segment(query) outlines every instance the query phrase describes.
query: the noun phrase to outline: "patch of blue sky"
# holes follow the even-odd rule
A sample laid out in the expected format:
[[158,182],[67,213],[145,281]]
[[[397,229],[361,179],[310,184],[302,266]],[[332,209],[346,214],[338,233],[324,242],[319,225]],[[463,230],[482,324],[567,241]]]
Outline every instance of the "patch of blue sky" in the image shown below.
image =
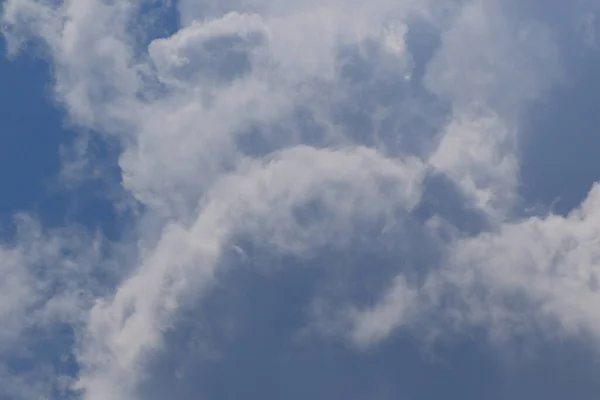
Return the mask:
[[[115,212],[102,180],[93,179],[76,186],[67,186],[59,179],[63,164],[61,155],[75,144],[76,134],[68,127],[64,111],[53,101],[52,80],[49,65],[40,59],[26,56],[8,60],[5,56],[0,61],[0,75],[3,83],[0,98],[0,120],[2,124],[0,135],[0,181],[2,185],[2,195],[0,199],[0,218],[6,234],[13,232],[12,217],[17,213],[29,213],[50,226],[61,226],[69,222],[77,222],[91,228],[99,228],[112,235],[117,234],[118,230]],[[117,154],[105,141],[93,138],[89,147],[90,154],[113,165]],[[118,178],[119,172],[113,168],[113,179]],[[0,51],[5,54],[4,40],[0,45]]]

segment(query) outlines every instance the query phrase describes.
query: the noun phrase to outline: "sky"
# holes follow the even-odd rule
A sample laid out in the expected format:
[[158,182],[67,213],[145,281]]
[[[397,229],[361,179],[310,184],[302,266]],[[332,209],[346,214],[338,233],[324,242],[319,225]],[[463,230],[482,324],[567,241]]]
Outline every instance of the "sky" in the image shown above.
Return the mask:
[[600,176],[597,102],[600,85],[600,3],[589,0],[181,0],[3,0],[0,17],[0,396],[1,400],[330,399],[366,400],[596,399],[600,390]]

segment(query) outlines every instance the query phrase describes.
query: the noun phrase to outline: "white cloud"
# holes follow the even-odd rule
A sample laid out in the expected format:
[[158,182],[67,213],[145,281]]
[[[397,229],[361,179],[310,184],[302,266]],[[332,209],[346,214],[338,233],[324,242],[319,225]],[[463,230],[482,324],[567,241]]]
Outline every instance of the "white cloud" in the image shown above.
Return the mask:
[[455,16],[441,35],[441,46],[428,65],[426,83],[431,91],[452,100],[455,110],[465,113],[466,109],[490,107],[504,117],[509,117],[522,112],[523,101],[537,99],[559,74],[561,69],[558,51],[549,27],[533,20],[526,20],[522,17],[515,16],[508,6],[503,6],[502,2],[480,0],[467,2],[457,11]]
[[[43,339],[39,332],[52,332],[66,324],[74,329],[83,325],[89,308],[95,296],[103,295],[101,274],[105,273],[107,278],[112,274],[111,267],[101,260],[106,249],[99,238],[87,234],[80,228],[72,227],[63,229],[43,230],[35,220],[26,215],[19,215],[15,221],[17,232],[13,241],[0,245],[0,318],[2,322],[0,329],[0,359],[6,360],[32,357],[28,353],[30,348]],[[8,370],[7,365],[1,364],[0,368],[3,385],[0,389],[0,395],[18,398],[36,398],[57,388],[59,382],[52,378],[55,374],[53,361],[44,356],[36,360],[33,370]],[[63,346],[73,338],[59,336],[47,344],[46,355],[58,351],[70,351]],[[15,392],[24,392],[19,396]],[[26,385],[18,384],[24,381]]]
[[[481,326],[486,328],[494,340],[504,341],[514,335],[542,330],[546,338],[552,340],[581,335],[590,335],[597,340],[600,336],[596,304],[599,294],[598,275],[600,271],[598,243],[600,236],[598,228],[600,188],[595,185],[581,206],[565,217],[554,215],[532,217],[519,221],[501,223],[497,231],[482,233],[473,237],[458,239],[446,251],[447,260],[442,267],[431,272],[422,286],[410,285],[400,276],[376,305],[362,312],[352,337],[359,345],[370,345],[374,339],[384,338],[396,328],[414,323],[410,316],[419,315],[430,323],[432,316],[436,323],[420,328],[426,330],[426,335],[438,335],[440,329],[462,329],[468,326]],[[390,299],[400,297],[393,308],[390,304]]]
[[445,173],[459,184],[465,193],[476,205],[492,215],[500,213],[500,217],[510,211],[515,199],[518,180],[519,166],[518,157],[516,153],[516,133],[497,114],[491,113],[480,115],[476,113],[455,115],[452,121],[447,125],[438,147],[429,160],[433,167]]
[[[457,271],[472,269],[478,274],[484,285],[494,289],[490,293],[491,297],[500,297],[512,292],[525,294],[528,300],[533,303],[536,316],[542,321],[554,318],[560,321],[560,328],[546,334],[551,336],[574,335],[582,333],[590,333],[597,337],[600,333],[597,311],[592,305],[598,301],[598,277],[600,255],[598,249],[599,232],[597,226],[599,215],[599,187],[595,185],[581,206],[566,217],[551,215],[542,218],[534,217],[521,222],[505,224],[498,233],[486,234],[457,243],[453,262],[458,266]],[[522,310],[514,309],[510,312],[519,314]],[[524,319],[523,324],[529,323]]]
[[[595,330],[596,313],[587,306],[595,301],[595,189],[581,209],[567,218],[551,217],[512,221],[519,180],[519,121],[528,103],[542,96],[560,74],[560,60],[548,26],[520,19],[498,1],[449,2],[447,7],[416,1],[232,1],[220,2],[180,0],[182,26],[174,35],[152,41],[146,50],[129,34],[137,1],[67,0],[59,4],[40,0],[6,0],[3,11],[5,34],[13,52],[31,38],[42,42],[54,68],[56,96],[77,125],[119,139],[123,150],[119,160],[124,189],[147,209],[139,222],[139,243],[129,244],[131,253],[141,253],[138,262],[118,259],[131,274],[95,302],[63,311],[86,317],[75,352],[81,370],[75,385],[85,400],[134,399],[137,385],[144,376],[146,362],[160,349],[162,336],[180,307],[206,294],[214,280],[224,246],[237,234],[247,234],[278,252],[307,255],[327,245],[343,247],[361,223],[407,215],[419,204],[427,171],[443,172],[458,185],[467,199],[494,221],[493,230],[470,238],[446,237],[449,260],[432,271],[421,288],[399,275],[373,307],[349,304],[351,322],[346,333],[358,345],[376,344],[396,329],[443,308],[442,319],[459,319],[458,323],[483,324],[497,331],[518,329],[521,312],[503,304],[511,291],[523,292],[542,314],[558,318],[565,333],[577,333],[581,327]],[[340,60],[344,50],[352,49],[383,83],[408,92],[413,64],[404,39],[416,14],[441,29],[441,45],[427,66],[426,87],[438,100],[449,104],[448,121],[436,136],[430,155],[392,156],[386,145],[369,147],[358,143],[336,119],[336,112],[352,100],[372,111],[367,121],[380,123],[379,116],[395,114],[405,103],[378,102],[378,93],[350,92]],[[38,292],[48,297],[46,314],[70,304],[71,298],[39,291],[25,266],[49,259],[68,264],[59,246],[36,248],[39,259],[21,250],[29,237],[20,237],[17,247],[7,249],[2,271],[11,282],[0,310],[17,327],[30,315]],[[300,109],[325,139],[313,147],[305,146],[302,128],[293,119]],[[439,304],[448,286],[461,299],[462,309]],[[100,255],[89,256],[79,241],[72,253],[95,265],[102,262]],[[262,145],[253,152],[244,148],[242,140],[255,132]],[[298,211],[315,206],[320,219],[298,218]],[[90,270],[81,270],[67,282],[80,282]],[[485,288],[485,296],[474,295],[478,284]],[[438,232],[434,217],[426,228]],[[83,284],[86,296],[97,295]],[[392,131],[388,135],[400,137],[406,133]]]
[[452,100],[453,118],[449,123],[436,151],[430,160],[433,166],[446,173],[460,184],[465,192],[475,200],[476,204],[488,212],[503,215],[510,210],[514,202],[519,177],[518,122],[528,102],[539,98],[560,75],[560,60],[548,28],[536,22],[513,20],[497,1],[470,1],[460,10],[453,21],[441,36],[441,47],[428,65],[426,83],[431,91]]
[[353,341],[360,345],[367,346],[376,343],[389,336],[395,327],[409,324],[412,317],[411,313],[415,310],[414,304],[418,295],[418,291],[410,286],[402,275],[398,275],[395,279],[390,289],[381,300],[379,304],[371,309],[355,312],[351,319],[355,320],[350,334]]
[[[280,152],[273,161],[244,164],[236,173],[221,179],[208,194],[191,225],[174,224],[166,229],[156,247],[149,250],[137,273],[119,287],[113,300],[98,305],[92,310],[87,331],[89,344],[84,347],[82,359],[91,366],[90,373],[84,374],[80,383],[91,399],[104,399],[106,387],[116,390],[113,380],[121,383],[121,397],[126,397],[139,374],[136,368],[146,352],[156,349],[160,342],[160,333],[167,328],[172,314],[187,297],[199,298],[205,287],[211,283],[220,254],[229,237],[237,233],[246,233],[285,252],[302,253],[323,245],[341,243],[351,234],[352,219],[373,219],[391,216],[398,209],[408,211],[418,203],[423,167],[416,161],[406,163],[385,159],[372,150],[362,149],[347,151],[318,150],[313,148],[297,148]],[[320,202],[325,210],[323,218],[308,224],[294,216],[295,209],[313,201]]]

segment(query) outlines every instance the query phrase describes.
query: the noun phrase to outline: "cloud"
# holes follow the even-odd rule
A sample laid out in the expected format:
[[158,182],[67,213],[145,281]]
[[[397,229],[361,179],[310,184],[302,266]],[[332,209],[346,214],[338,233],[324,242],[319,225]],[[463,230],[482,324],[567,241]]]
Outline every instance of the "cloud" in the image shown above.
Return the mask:
[[[551,214],[502,223],[492,232],[487,231],[452,242],[444,253],[447,260],[442,267],[430,273],[421,285],[408,285],[400,274],[375,305],[353,316],[355,326],[349,335],[361,346],[369,345],[387,336],[396,328],[413,324],[425,330],[424,335],[439,335],[440,327],[452,332],[471,326],[484,327],[495,341],[504,342],[514,335],[541,333],[546,340],[563,340],[569,337],[591,337],[597,342],[600,333],[596,321],[595,309],[589,305],[594,303],[598,294],[597,242],[600,237],[597,228],[599,190],[596,183],[582,204],[566,216]],[[430,324],[433,318],[438,324],[423,325],[419,318]],[[436,230],[440,228],[438,224],[430,226]]]
[[[422,167],[415,163],[406,165],[384,159],[371,150],[334,151],[309,148],[296,148],[279,153],[278,158],[267,164],[244,165],[239,172],[222,179],[208,194],[191,225],[186,227],[176,223],[166,228],[155,248],[149,250],[137,273],[119,287],[112,301],[98,305],[91,312],[88,330],[90,343],[84,347],[84,359],[92,359],[93,373],[81,379],[91,397],[103,398],[106,386],[115,391],[114,380],[123,381],[123,393],[127,393],[130,383],[127,379],[136,380],[135,367],[144,353],[156,347],[161,332],[167,328],[169,319],[181,302],[187,303],[186,297],[198,298],[213,278],[222,249],[232,235],[238,233],[249,235],[259,242],[267,243],[283,252],[302,253],[318,247],[339,243],[343,246],[345,237],[351,233],[353,219],[373,219],[391,217],[398,208],[409,211],[418,201]],[[294,212],[308,204],[318,204],[323,213],[309,222]]]
[[[72,387],[83,400],[132,399],[151,359],[162,349],[163,337],[180,310],[205,298],[226,267],[224,253],[241,235],[267,248],[269,253],[308,258],[328,248],[352,248],[352,238],[366,226],[416,228],[442,256],[422,272],[424,279],[411,279],[402,268],[375,305],[345,298],[330,315],[337,331],[359,346],[375,345],[403,326],[417,326],[430,332],[468,325],[482,325],[499,338],[555,317],[565,336],[596,330],[593,305],[596,289],[594,244],[597,189],[569,217],[547,216],[517,219],[522,120],[529,104],[545,96],[563,73],[561,55],[550,25],[518,16],[509,5],[493,0],[448,1],[445,7],[423,1],[267,1],[221,2],[180,0],[181,25],[173,35],[152,40],[147,46],[136,41],[132,23],[139,20],[139,2],[7,0],[2,8],[4,34],[14,55],[30,41],[39,45],[53,67],[56,98],[76,126],[118,141],[122,150],[118,161],[124,191],[143,211],[137,214],[136,238],[122,243],[130,257],[88,252],[91,241],[55,233],[35,235],[35,252],[29,254],[30,236],[17,236],[17,246],[8,249],[3,273],[11,283],[3,306],[13,333],[18,333],[24,317],[42,321],[55,310],[45,305],[41,316],[34,312],[38,296],[57,308],[58,320],[73,324],[79,340],[71,348],[79,368]],[[439,35],[439,46],[427,62],[423,80],[413,74],[416,63],[406,39],[416,21],[428,23]],[[70,266],[73,258],[91,266],[63,279],[76,285],[65,294],[41,288],[56,277],[33,278],[27,267],[49,259]],[[455,208],[426,205],[435,174],[446,180],[468,216],[485,221],[474,233],[456,222]],[[90,287],[85,280],[104,264],[119,264],[128,275]],[[71,175],[81,174],[86,152],[83,146],[64,171]],[[506,300],[516,293],[523,296],[527,312]],[[80,291],[87,301],[74,306],[72,293]],[[440,193],[438,203],[450,203],[450,193]],[[319,315],[313,323],[326,330]],[[410,248],[396,258],[410,258]],[[426,127],[414,122],[428,120]]]
[[[102,259],[108,250],[101,238],[86,233],[81,226],[57,229],[44,229],[32,217],[22,214],[15,218],[16,233],[13,240],[3,243],[0,247],[1,305],[0,316],[3,322],[0,331],[0,356],[7,363],[2,366],[3,385],[0,394],[17,398],[35,398],[60,389],[60,379],[53,379],[61,373],[60,359],[71,352],[70,347],[73,343],[75,330],[84,324],[86,312],[94,301],[94,297],[103,295],[102,275],[110,276],[112,267]],[[36,354],[37,345],[45,347],[43,354]],[[41,332],[54,332],[47,340]],[[23,367],[33,362],[31,369]]]

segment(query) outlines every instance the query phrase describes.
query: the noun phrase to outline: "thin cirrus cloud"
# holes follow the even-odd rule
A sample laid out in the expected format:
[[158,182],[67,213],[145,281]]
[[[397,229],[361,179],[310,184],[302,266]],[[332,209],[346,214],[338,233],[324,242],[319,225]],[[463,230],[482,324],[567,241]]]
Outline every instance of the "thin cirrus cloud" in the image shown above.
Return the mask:
[[[234,346],[246,332],[273,335],[275,341],[309,343],[318,339],[350,344],[339,357],[355,360],[406,333],[425,343],[482,328],[486,340],[503,347],[515,337],[538,335],[541,341],[599,337],[600,329],[594,305],[598,300],[598,187],[589,182],[590,193],[571,212],[527,214],[523,183],[530,110],[544,105],[570,78],[572,67],[564,36],[567,30],[582,51],[594,51],[594,5],[584,0],[561,6],[569,17],[561,26],[538,2],[479,0],[435,2],[423,1],[203,1],[6,0],[2,10],[3,30],[11,57],[36,47],[52,66],[55,99],[83,138],[64,160],[63,179],[77,186],[98,162],[81,143],[91,134],[119,143],[120,190],[114,207],[131,208],[133,217],[118,240],[71,225],[55,231],[21,216],[21,232],[1,249],[1,307],[0,356],[7,362],[0,376],[10,398],[161,399],[173,392],[186,399],[201,393],[218,398],[218,389],[188,388],[195,372],[209,376],[219,370],[218,362],[248,362],[223,353],[232,346],[260,366],[273,357]],[[298,270],[297,285],[306,285],[306,293],[289,299],[295,288],[274,278],[268,305],[282,315],[301,314],[293,329],[284,329],[258,309],[240,307],[238,274],[277,276],[281,271]],[[62,353],[15,372],[12,363],[36,357],[14,350],[29,347],[45,332],[51,335],[66,326],[72,334],[57,336],[53,346]],[[353,396],[321,383],[328,396],[397,398],[389,370],[386,380],[353,389]],[[152,21],[141,23],[150,8],[152,18],[175,6],[180,22],[170,35],[154,35]],[[58,372],[56,357],[69,360],[70,367]],[[227,305],[235,304],[245,312],[232,312]]]

